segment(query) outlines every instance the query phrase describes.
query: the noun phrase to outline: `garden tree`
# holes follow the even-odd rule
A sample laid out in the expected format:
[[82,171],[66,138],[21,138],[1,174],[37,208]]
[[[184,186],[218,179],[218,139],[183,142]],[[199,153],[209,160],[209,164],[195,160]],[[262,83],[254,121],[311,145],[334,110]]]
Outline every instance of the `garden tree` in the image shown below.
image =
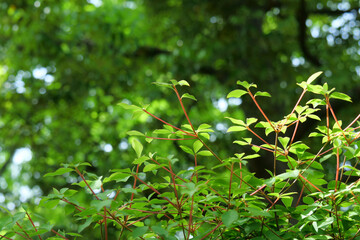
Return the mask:
[[[229,114],[235,117],[260,116],[248,101],[227,101],[225,97],[238,79],[250,81],[262,86],[273,95],[270,102],[260,99],[263,109],[275,120],[287,112],[297,99],[296,82],[304,81],[309,74],[321,70],[331,86],[349,94],[354,99],[354,104],[334,106],[336,110],[344,112],[343,120],[355,115],[359,108],[359,52],[358,42],[360,38],[357,1],[265,1],[191,1],[187,0],[151,1],[147,0],[131,1],[110,0],[96,1],[47,1],[7,0],[0,3],[0,79],[1,83],[0,100],[1,191],[9,202],[19,203],[18,196],[12,194],[20,185],[39,186],[43,193],[48,193],[51,189],[75,181],[69,176],[61,181],[42,177],[44,173],[57,168],[62,163],[90,161],[93,165],[92,171],[100,175],[104,174],[111,168],[127,167],[133,158],[128,153],[126,132],[131,129],[146,131],[144,122],[149,121],[152,128],[158,128],[162,124],[144,117],[133,121],[131,114],[117,106],[118,102],[150,104],[148,110],[179,125],[186,120],[165,98],[176,100],[176,96],[169,96],[169,90],[156,88],[151,82],[166,82],[171,79],[187,79],[192,86],[190,93],[198,99],[195,105],[191,100],[184,100],[194,124],[206,122],[219,132],[226,131],[228,122],[223,118]],[[12,158],[17,148],[28,147],[32,152],[32,160],[22,164],[21,174],[14,180],[11,176],[10,168]],[[216,150],[220,156],[231,156],[237,148],[230,144],[234,137],[215,133],[212,138]],[[169,153],[179,151],[184,160],[176,167],[187,168],[187,155],[171,142],[161,142],[161,148]],[[267,157],[260,159],[263,167]],[[296,137],[306,136],[305,131]]]

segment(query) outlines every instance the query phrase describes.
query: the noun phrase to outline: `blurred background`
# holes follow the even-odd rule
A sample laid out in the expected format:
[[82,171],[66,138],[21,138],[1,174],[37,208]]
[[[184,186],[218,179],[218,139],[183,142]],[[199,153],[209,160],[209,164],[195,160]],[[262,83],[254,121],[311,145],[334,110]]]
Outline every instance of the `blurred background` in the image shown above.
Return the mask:
[[[347,124],[359,113],[360,79],[360,1],[290,0],[224,0],[220,1],[202,0],[165,0],[161,1],[141,0],[128,1],[118,0],[1,0],[0,6],[0,205],[12,211],[25,202],[34,208],[39,202],[41,196],[78,180],[72,174],[60,178],[42,177],[45,173],[55,171],[63,163],[89,162],[94,166],[86,170],[101,176],[108,176],[110,169],[130,167],[135,155],[130,146],[126,132],[132,129],[144,132],[161,127],[161,123],[145,116],[132,120],[132,113],[116,105],[120,102],[135,104],[151,104],[147,110],[177,126],[186,122],[174,93],[168,89],[156,86],[151,82],[186,79],[192,87],[185,90],[197,98],[197,102],[186,99],[184,103],[194,125],[198,126],[202,123],[210,124],[215,131],[210,137],[210,145],[223,159],[243,150],[231,143],[242,135],[225,133],[230,124],[224,117],[231,116],[236,118],[255,117],[261,118],[250,98],[236,99],[225,99],[228,92],[236,88],[236,80],[256,83],[261,91],[268,91],[273,98],[261,98],[259,102],[270,118],[276,122],[291,110],[301,92],[301,88],[295,85],[319,70],[325,72],[316,83],[327,83],[332,87],[351,96],[353,104],[334,101],[333,105],[339,117]],[[193,165],[191,157],[181,150],[175,142],[153,141],[150,145],[143,141],[146,151],[174,154],[179,160],[176,167],[182,169]],[[264,178],[267,157],[263,156],[250,167],[260,176]],[[300,127],[297,140],[305,139],[317,122],[309,122]],[[75,224],[63,228],[76,228]]]

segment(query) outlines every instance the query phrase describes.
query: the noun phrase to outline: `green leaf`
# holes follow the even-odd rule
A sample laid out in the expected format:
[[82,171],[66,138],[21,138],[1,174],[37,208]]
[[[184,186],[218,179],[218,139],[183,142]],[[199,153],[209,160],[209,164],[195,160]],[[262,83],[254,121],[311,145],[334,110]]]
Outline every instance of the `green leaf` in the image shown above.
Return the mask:
[[238,218],[239,216],[237,211],[233,210],[230,210],[228,211],[223,214],[222,215],[222,221],[226,227],[230,227]]
[[228,119],[233,123],[238,125],[245,126],[246,126],[245,122],[242,120],[229,117],[225,117]]
[[73,169],[69,168],[60,168],[58,169],[54,172],[45,174],[44,177],[48,177],[53,176],[64,175],[62,174],[74,171]]
[[315,108],[318,106],[325,105],[326,105],[326,102],[324,100],[320,99],[312,99],[310,100],[306,103],[307,105],[312,104],[314,109]]
[[343,100],[345,101],[352,102],[351,97],[343,93],[337,92],[333,92],[330,96],[329,98],[333,98]]
[[254,123],[259,119],[256,118],[247,118],[246,121],[246,125],[249,126]]
[[232,143],[235,143],[241,146],[249,145],[249,143],[244,141],[238,140],[236,140]]
[[198,140],[194,142],[193,145],[194,152],[196,153],[202,148],[203,144]]
[[264,210],[259,209],[251,207],[245,207],[245,210],[249,211],[249,213],[253,216],[258,216],[271,217],[271,214],[268,212]]
[[211,125],[207,124],[203,123],[205,124],[201,124],[198,128],[198,130],[206,129],[211,127]]
[[244,95],[248,93],[247,91],[238,89],[236,90],[234,90],[230,92],[227,96],[227,98],[231,98],[231,97],[235,98],[239,98]]
[[125,173],[118,172],[111,174],[110,177],[108,177],[104,179],[104,183],[111,181],[121,182],[125,182],[132,176],[128,173]]
[[143,109],[137,106],[133,105],[132,105],[125,103],[119,103],[116,105],[118,105],[127,110],[141,110]]
[[92,218],[90,217],[86,219],[85,223],[81,224],[78,229],[79,234],[81,232],[86,228],[92,223]]
[[254,97],[258,96],[271,97],[271,95],[267,92],[266,92],[259,91],[255,93]]
[[101,211],[105,207],[110,207],[113,200],[109,199],[105,200],[96,200],[98,199],[91,201],[91,206],[95,207],[97,211]]
[[247,81],[237,81],[237,84],[247,89],[251,88],[252,87],[258,88],[257,87],[257,86],[258,85],[254,84],[251,83],[250,85]]
[[183,190],[184,193],[189,195],[189,197],[191,197],[199,190],[193,182],[188,182],[190,183],[184,183],[184,184],[186,188],[184,189]]
[[293,201],[293,197],[283,197],[285,198],[281,198],[281,200],[285,206],[286,207],[288,208],[292,206],[291,205]]
[[171,89],[173,89],[172,84],[168,83],[160,82],[153,82],[153,84],[158,86],[165,87]]
[[182,80],[178,81],[178,84],[181,86],[189,86],[190,88],[190,84],[185,80]]
[[290,138],[288,137],[279,137],[278,139],[279,141],[282,145],[284,149],[286,149],[288,144],[290,140]]
[[275,177],[277,179],[285,180],[289,178],[297,178],[299,175],[300,171],[296,169],[294,170],[288,170],[287,172],[280,174]]
[[203,150],[199,152],[198,151],[197,155],[204,156],[213,156],[213,154],[209,151],[207,150]]
[[232,127],[228,128],[227,132],[237,132],[246,130],[248,128],[241,126],[230,126]]
[[147,160],[151,158],[148,157],[146,156],[142,156],[138,158],[133,161],[133,164],[141,164]]
[[135,138],[133,138],[131,142],[132,147],[135,151],[137,155],[138,159],[140,157],[142,152],[143,148],[142,144]]
[[242,158],[245,159],[251,159],[256,158],[261,156],[258,154],[250,154],[252,155],[247,155],[244,157]]
[[309,84],[310,84],[316,79],[324,72],[320,71],[318,72],[317,72],[313,74],[307,79],[306,83]]
[[143,172],[146,172],[150,171],[155,170],[161,167],[161,165],[153,164],[149,164],[144,167]]
[[323,86],[319,85],[308,85],[307,87],[309,91],[314,93],[317,94],[323,94],[321,95],[325,94],[325,92],[323,88]]
[[133,229],[132,236],[132,237],[137,238],[144,235],[148,230],[149,228],[148,226],[144,226],[142,227],[137,227],[134,231]]
[[144,134],[140,132],[135,130],[130,130],[132,131],[128,131],[127,134],[127,135],[134,136],[144,136]]
[[187,93],[183,94],[181,97],[181,99],[186,98],[193,99],[191,100],[197,101],[197,100],[194,96]]
[[307,116],[307,117],[320,121],[322,120],[316,115],[314,114],[310,114],[308,115]]
[[186,146],[182,145],[180,145],[180,148],[185,152],[189,154],[194,155],[194,154],[193,150]]

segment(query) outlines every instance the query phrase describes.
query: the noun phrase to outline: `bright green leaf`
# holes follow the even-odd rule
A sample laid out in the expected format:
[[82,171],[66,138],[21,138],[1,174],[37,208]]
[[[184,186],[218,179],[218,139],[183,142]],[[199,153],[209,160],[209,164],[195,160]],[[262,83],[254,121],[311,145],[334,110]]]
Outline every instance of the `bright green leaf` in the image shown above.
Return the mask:
[[238,89],[236,90],[234,90],[230,92],[227,96],[227,98],[232,98],[230,97],[239,98],[244,95],[248,93],[247,91]]

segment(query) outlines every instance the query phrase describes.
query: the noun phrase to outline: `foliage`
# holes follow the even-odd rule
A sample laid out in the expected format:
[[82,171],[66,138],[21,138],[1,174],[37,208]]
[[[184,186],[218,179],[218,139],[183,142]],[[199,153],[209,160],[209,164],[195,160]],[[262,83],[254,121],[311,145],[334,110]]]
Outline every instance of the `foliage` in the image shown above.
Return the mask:
[[[139,119],[132,121],[128,111],[115,107],[119,101],[135,104],[151,102],[151,111],[179,126],[184,119],[180,112],[171,107],[169,103],[176,100],[175,96],[169,96],[168,89],[158,90],[151,82],[182,78],[189,79],[193,87],[188,92],[198,99],[198,103],[184,102],[195,125],[201,125],[200,119],[214,127],[213,149],[221,155],[226,155],[225,149],[233,155],[239,146],[230,144],[235,140],[234,135],[223,134],[229,123],[222,116],[238,118],[259,116],[252,104],[247,101],[233,101],[223,98],[232,87],[234,79],[250,79],[274,94],[272,101],[259,99],[263,109],[274,119],[279,119],[292,108],[291,103],[296,101],[296,83],[302,82],[307,74],[321,68],[330,85],[348,94],[354,99],[359,99],[359,42],[358,0],[333,1],[320,0],[306,1],[263,0],[253,1],[174,0],[160,1],[138,0],[74,0],[1,0],[0,6],[0,169],[1,204],[7,207],[11,203],[18,207],[24,201],[32,205],[36,204],[39,196],[49,194],[53,187],[60,188],[63,184],[72,182],[72,175],[61,179],[42,178],[40,174],[55,169],[62,163],[90,162],[93,166],[86,169],[103,176],[111,165],[119,169],[128,167],[132,160],[127,147],[131,144],[125,133],[132,128],[142,131],[159,128],[159,121]],[[173,142],[162,142],[160,151],[175,154],[185,159],[180,167],[188,167],[192,160]],[[360,109],[357,101],[353,104],[334,104],[333,107],[345,122]],[[32,160],[21,164],[14,169],[13,159],[17,149],[28,148],[32,153]],[[261,154],[249,168],[260,176],[266,177],[261,171],[268,157]],[[35,194],[25,200],[19,200],[22,196],[19,189],[29,187]],[[305,136],[309,133],[305,130],[296,136],[296,140],[310,140]],[[215,108],[225,102],[226,110]],[[308,121],[309,129],[314,128],[314,122]],[[144,151],[151,151],[145,144]]]
[[[359,179],[350,182],[352,177],[359,177],[359,171],[356,167],[360,158],[360,149],[355,142],[360,138],[358,121],[360,114],[349,124],[344,126],[333,110],[331,102],[340,100],[351,101],[350,97],[333,89],[329,89],[328,84],[318,85],[313,83],[322,72],[318,72],[298,84],[303,90],[291,112],[279,121],[271,121],[258,102],[258,97],[270,97],[269,93],[256,90],[258,85],[242,81],[237,82],[240,88],[230,92],[227,97],[249,96],[261,114],[264,120],[253,118],[240,119],[227,117],[233,125],[227,131],[236,133],[246,131],[253,133],[253,138],[261,139],[262,145],[255,145],[252,138],[240,138],[233,143],[243,146],[250,146],[255,153],[247,154],[241,152],[223,159],[212,150],[210,136],[213,132],[209,124],[203,123],[198,126],[194,126],[183,103],[186,97],[193,101],[194,97],[186,93],[180,94],[178,87],[189,87],[188,81],[182,80],[156,84],[173,90],[177,98],[187,123],[179,127],[168,122],[148,110],[152,106],[139,106],[120,103],[121,107],[133,112],[135,118],[145,114],[162,123],[164,127],[145,134],[135,130],[129,131],[131,145],[135,152],[132,168],[113,169],[107,178],[82,170],[90,163],[66,164],[54,172],[49,173],[43,177],[55,177],[69,174],[77,176],[79,181],[74,182],[72,188],[53,189],[53,192],[41,200],[40,206],[49,209],[66,208],[68,216],[80,223],[74,232],[59,230],[55,232],[56,224],[42,222],[38,227],[26,209],[6,218],[0,219],[2,229],[1,233],[4,239],[29,239],[36,236],[40,239],[50,232],[53,236],[47,239],[60,239],[79,238],[85,229],[92,229],[93,236],[104,239],[221,239],[360,239],[359,222]],[[165,152],[158,152],[159,141],[177,141],[184,152],[193,158],[193,167],[176,171],[174,166],[183,161]],[[268,173],[272,176],[265,179],[257,177],[246,169],[247,163],[258,157],[261,150],[272,153],[273,170]],[[308,136],[316,138],[321,142],[321,147],[309,146],[300,141],[294,141],[295,135],[300,131],[301,125],[310,119],[321,121],[314,131]],[[324,162],[329,162],[333,167],[333,178],[329,178],[328,171],[324,169]],[[300,103],[307,91],[316,95],[301,106]],[[321,110],[326,111],[326,118],[322,120],[314,113]],[[154,151],[144,154],[144,139]],[[288,168],[281,173],[276,164],[285,163]],[[301,191],[293,192],[295,184],[301,187]],[[263,133],[259,135],[257,129],[262,129]]]

